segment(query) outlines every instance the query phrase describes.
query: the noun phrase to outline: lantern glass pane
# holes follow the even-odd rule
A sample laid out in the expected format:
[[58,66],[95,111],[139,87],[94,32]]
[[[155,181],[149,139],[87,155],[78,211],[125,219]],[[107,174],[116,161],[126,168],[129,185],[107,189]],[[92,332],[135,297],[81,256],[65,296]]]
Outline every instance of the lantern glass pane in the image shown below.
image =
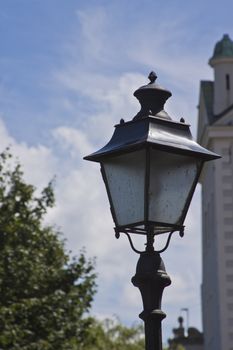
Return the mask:
[[197,174],[199,171],[201,164],[200,160],[193,157],[160,151],[151,149],[150,154],[150,170],[149,193],[149,220],[155,222],[162,223],[168,225],[182,225],[185,218],[187,205],[191,199],[190,194],[193,188],[193,184],[196,183]]
[[145,150],[141,150],[134,152],[128,153],[120,156],[116,156],[111,159],[107,159],[101,164],[104,168],[106,184],[108,188],[109,197],[114,212],[117,225],[121,226],[133,224],[144,220],[144,204],[145,182]]

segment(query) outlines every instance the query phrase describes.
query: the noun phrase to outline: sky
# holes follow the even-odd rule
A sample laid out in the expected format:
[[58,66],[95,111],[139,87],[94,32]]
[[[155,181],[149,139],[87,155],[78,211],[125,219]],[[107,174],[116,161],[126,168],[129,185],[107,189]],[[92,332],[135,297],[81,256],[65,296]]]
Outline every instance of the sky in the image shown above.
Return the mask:
[[[213,2],[209,0],[199,1],[168,0],[164,2],[153,0],[91,0],[87,1],[77,0],[0,0],[0,151],[10,145],[13,154],[21,160],[25,174],[25,179],[41,189],[56,175],[56,207],[49,211],[46,220],[64,233],[67,249],[77,254],[84,246],[89,257],[97,258],[98,290],[92,311],[99,318],[118,316],[123,323],[130,325],[138,321],[138,314],[143,310],[139,292],[130,281],[135,272],[138,255],[131,251],[125,236],[116,241],[106,193],[97,164],[84,161],[83,157],[105,145],[112,135],[115,126],[121,119],[131,120],[139,110],[139,104],[132,94],[138,87],[147,83],[148,73],[152,70],[156,71],[159,83],[173,93],[166,105],[166,109],[175,121],[183,117],[190,124],[194,137],[197,129],[197,110],[200,79],[213,79],[213,71],[207,64],[216,43],[227,32],[233,39],[232,1]],[[162,309],[168,316],[163,322],[164,341],[171,336],[182,308],[189,308],[189,320],[191,325],[202,329],[200,300],[201,272],[201,190],[198,186],[185,223],[185,235],[182,239],[175,233],[169,248],[162,256],[173,284],[164,290]],[[139,248],[143,248],[144,240],[137,238],[135,245]],[[163,246],[163,240],[157,244]]]

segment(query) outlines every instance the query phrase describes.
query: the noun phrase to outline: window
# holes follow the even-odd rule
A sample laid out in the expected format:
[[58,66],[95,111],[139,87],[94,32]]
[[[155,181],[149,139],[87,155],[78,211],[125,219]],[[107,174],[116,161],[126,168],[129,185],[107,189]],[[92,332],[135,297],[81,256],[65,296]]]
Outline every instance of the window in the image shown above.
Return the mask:
[[222,165],[222,169],[229,169],[229,159],[225,161],[224,160],[223,158]]
[[[233,267],[233,260],[227,260],[226,263],[226,267]],[[232,289],[232,291],[233,291],[233,290]]]
[[221,155],[224,156],[229,155],[229,148],[225,148],[227,147],[221,149]]
[[226,189],[228,190],[223,190],[223,196],[226,197],[232,197],[232,190]]
[[[233,342],[233,333],[229,333],[229,340],[232,340]],[[231,349],[230,348],[230,350],[231,350]]]
[[226,90],[230,90],[230,75],[228,74],[226,74]]
[[224,204],[224,210],[228,211],[232,211],[233,213],[233,204],[231,203],[228,203]]
[[231,231],[226,231],[225,234],[224,233],[226,239],[233,239],[233,232]]
[[233,253],[233,246],[226,246],[225,248],[225,252],[228,253]]
[[229,225],[233,225],[233,218],[224,218],[224,224]]
[[232,175],[224,175],[222,178],[223,182],[226,183],[224,182],[231,183],[232,183],[233,179]]

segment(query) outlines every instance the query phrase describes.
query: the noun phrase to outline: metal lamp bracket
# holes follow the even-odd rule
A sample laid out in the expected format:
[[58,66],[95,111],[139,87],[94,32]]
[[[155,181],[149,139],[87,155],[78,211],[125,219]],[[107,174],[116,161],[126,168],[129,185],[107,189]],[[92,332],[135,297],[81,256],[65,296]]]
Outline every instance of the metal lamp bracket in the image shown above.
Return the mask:
[[[169,246],[171,239],[172,236],[174,232],[179,232],[180,237],[183,237],[184,235],[184,227],[183,229],[178,231],[176,230],[171,231],[168,236],[167,241],[165,245],[161,250],[155,251],[154,248],[153,244],[154,242],[154,236],[156,235],[147,235],[147,243],[145,244],[146,246],[146,251],[154,251],[158,253],[162,253],[162,252],[166,251]],[[120,231],[115,228],[115,236],[118,240],[120,238],[120,234],[123,233],[126,235],[129,241],[132,250],[138,254],[141,254],[145,251],[140,251],[137,249],[135,247],[133,243],[132,239],[130,235],[127,231]]]

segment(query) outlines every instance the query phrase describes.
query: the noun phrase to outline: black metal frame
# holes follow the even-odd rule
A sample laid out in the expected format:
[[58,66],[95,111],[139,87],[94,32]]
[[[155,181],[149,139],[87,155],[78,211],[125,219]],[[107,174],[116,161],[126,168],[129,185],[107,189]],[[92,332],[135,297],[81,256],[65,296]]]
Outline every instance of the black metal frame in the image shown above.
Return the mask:
[[[111,213],[117,230],[120,232],[124,232],[140,234],[147,234],[147,228],[152,226],[160,228],[156,234],[164,233],[175,230],[182,230],[184,221],[197,183],[200,172],[204,162],[221,157],[216,154],[202,147],[193,140],[190,130],[190,126],[182,122],[175,122],[171,120],[161,118],[157,116],[147,116],[146,118],[138,119],[116,125],[114,134],[108,144],[98,151],[84,158],[84,159],[101,163],[101,172],[106,188],[109,200]],[[175,225],[149,221],[148,205],[148,190],[150,182],[150,155],[151,149],[193,157],[200,160],[200,166],[195,179],[188,195],[184,210],[183,210],[179,225]],[[146,158],[144,198],[144,220],[122,226],[117,222],[117,218],[114,207],[103,164],[106,159],[112,158],[142,149],[146,151]],[[143,225],[144,228],[138,227]]]
[[[127,237],[131,247],[133,251],[137,253],[137,254],[141,254],[145,251],[141,251],[137,249],[136,249],[133,243],[132,239],[130,235],[127,231],[123,231],[119,232],[120,231],[115,231],[115,236],[118,240],[120,237],[120,233],[124,233]],[[147,237],[147,245],[146,243],[147,249],[145,250],[149,250],[154,251],[153,242],[154,244],[154,236],[156,235],[150,234],[148,232]],[[178,232],[175,230],[169,233],[166,244],[165,245],[162,249],[158,250],[155,251],[158,253],[162,253],[162,252],[166,251],[169,246],[171,238],[174,232]],[[184,235],[184,230],[180,230],[179,233],[180,237],[183,237]]]
[[145,171],[145,175],[144,186],[145,184],[144,191],[144,214],[145,222],[149,224],[150,226],[149,219],[149,196],[150,178],[150,147],[146,147],[146,151],[145,149],[146,155],[146,162]]
[[171,280],[166,272],[164,264],[158,252],[152,251],[146,251],[141,253],[136,268],[136,273],[131,280],[134,286],[139,288],[142,297],[143,305],[143,310],[139,316],[144,322],[145,328],[145,350],[162,350],[162,335],[161,322],[167,316],[161,309],[162,296],[164,288],[171,284]]
[[[136,223],[124,226],[117,226],[114,228],[115,232],[124,233],[128,232],[126,233],[140,234],[147,235],[148,233],[148,227],[163,227],[164,229],[159,232],[153,232],[154,235],[157,235],[167,233],[171,231],[180,231],[184,230],[185,225],[175,225],[163,223],[152,221],[142,221]],[[140,228],[136,226],[141,226],[143,225],[146,227],[142,228]]]
[[[153,233],[156,235],[166,233],[172,231],[181,231],[185,229],[183,224],[194,192],[204,163],[204,161],[200,161],[199,165],[197,164],[198,169],[194,180],[186,201],[185,206],[182,212],[180,219],[181,224],[178,225],[176,224],[152,221],[148,219],[149,213],[149,203],[148,199],[149,195],[150,177],[150,152],[152,147],[147,146],[145,150],[146,163],[145,168],[144,193],[144,220],[125,225],[119,225],[115,211],[114,206],[105,171],[103,163],[101,163],[101,172],[106,189],[110,205],[110,208],[115,225],[115,231],[126,233],[142,234],[147,235],[148,233],[148,227],[158,228],[156,232]],[[139,227],[143,225],[145,227]]]
[[85,157],[83,159],[98,162],[102,162],[107,157],[111,157],[123,154],[138,149],[143,148],[147,145],[152,145],[154,148],[168,152],[192,156],[207,161],[221,157],[220,156],[204,148],[194,141],[190,131],[190,126],[187,124],[164,119],[154,116],[148,116],[147,118],[130,121],[115,125],[115,130],[111,139],[103,148]]

